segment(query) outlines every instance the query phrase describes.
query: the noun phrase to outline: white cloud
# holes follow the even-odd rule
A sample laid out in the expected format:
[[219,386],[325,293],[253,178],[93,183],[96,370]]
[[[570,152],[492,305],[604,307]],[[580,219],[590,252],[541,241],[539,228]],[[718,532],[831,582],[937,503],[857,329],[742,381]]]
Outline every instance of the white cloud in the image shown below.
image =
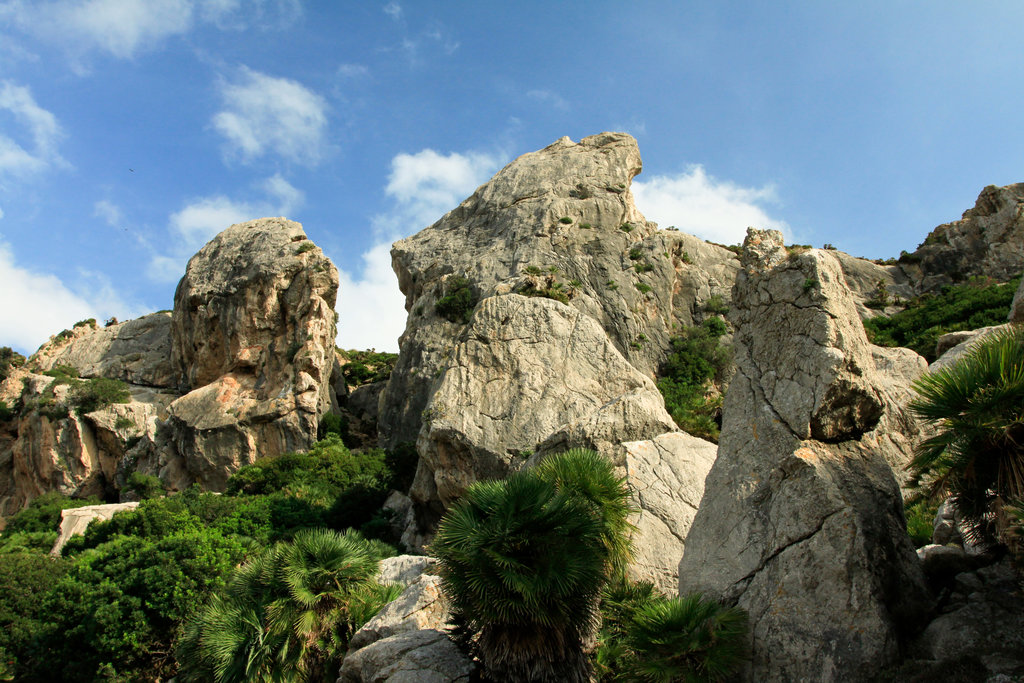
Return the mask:
[[52,165],[66,165],[56,148],[63,135],[61,128],[53,114],[39,106],[34,99],[29,88],[6,81],[0,81],[0,114],[7,111],[22,130],[21,141],[0,133],[0,174],[17,177],[40,171]]
[[337,309],[339,314],[338,345],[344,348],[375,348],[382,351],[398,351],[397,339],[404,329],[406,318],[403,296],[391,267],[390,241],[411,235],[434,222],[468,196],[494,173],[503,161],[499,156],[478,152],[440,154],[434,150],[426,149],[414,154],[397,154],[392,161],[392,167],[385,193],[394,200],[391,209],[374,217],[372,221],[374,232],[380,241],[362,256],[363,266],[359,276],[342,270]]
[[218,195],[194,199],[179,211],[171,215],[169,222],[170,241],[177,246],[172,253],[155,255],[150,261],[149,278],[158,281],[174,281],[183,275],[188,258],[217,234],[233,224],[268,216],[288,215],[300,207],[304,199],[303,193],[277,174],[256,185],[263,197],[255,201],[241,201]]
[[390,243],[380,243],[364,254],[362,272],[358,279],[344,270],[340,270],[340,283],[337,310],[339,317],[337,343],[341,348],[370,349],[394,352],[398,350],[398,338],[404,330],[406,319],[403,296],[398,286],[396,277],[391,268]]
[[638,207],[648,219],[655,221],[663,228],[672,225],[683,231],[718,243],[731,244],[743,241],[748,226],[781,230],[789,236],[789,227],[784,221],[770,216],[763,205],[778,203],[773,186],[768,185],[760,188],[745,188],[728,181],[720,181],[708,175],[701,165],[693,165],[686,172],[672,176],[655,176],[645,181],[633,181],[632,190]]
[[315,165],[326,147],[327,103],[322,97],[294,80],[274,77],[243,67],[239,78],[235,83],[221,83],[221,96],[226,107],[213,118],[213,127],[227,139],[226,153],[248,161],[273,153],[292,161]]
[[241,30],[256,24],[262,27],[289,26],[301,13],[300,0],[205,0],[9,0],[0,4],[0,19],[6,18],[21,31],[51,43],[60,45],[73,55],[79,56],[91,51],[105,52],[117,58],[131,58],[140,53],[158,49],[167,38],[188,33],[198,21],[213,23],[219,28]]
[[367,66],[359,64],[341,64],[337,69],[337,76],[344,78],[356,78],[365,76],[370,72]]
[[497,156],[479,152],[440,154],[432,149],[425,149],[414,154],[400,153],[392,159],[389,181],[385,191],[396,203],[391,210],[374,218],[376,233],[390,239],[409,235],[431,224],[457,205],[498,169],[502,162]]
[[569,110],[569,103],[557,93],[547,90],[531,90],[526,93],[527,97],[536,101],[541,104],[550,106],[563,111]]
[[130,305],[123,301],[109,281],[97,273],[82,271],[74,291],[55,275],[31,271],[16,264],[14,254],[8,244],[0,242],[0,279],[5,289],[4,304],[0,309],[0,345],[10,345],[25,353],[33,352],[52,335],[73,325],[76,321],[91,318],[101,321],[112,316],[129,317],[139,314],[139,307]]
[[107,200],[99,200],[94,205],[94,216],[101,218],[109,225],[113,227],[120,227],[122,220],[122,213],[119,207]]
[[401,19],[403,12],[402,7],[395,2],[390,2],[383,7],[383,11],[387,14],[393,19],[397,20]]

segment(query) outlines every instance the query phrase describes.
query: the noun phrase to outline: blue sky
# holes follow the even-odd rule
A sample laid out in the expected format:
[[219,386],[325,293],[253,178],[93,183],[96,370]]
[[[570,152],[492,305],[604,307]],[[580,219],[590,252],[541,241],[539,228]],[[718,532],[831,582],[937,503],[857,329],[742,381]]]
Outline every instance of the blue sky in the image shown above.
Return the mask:
[[575,139],[606,130],[625,130],[638,138],[645,169],[633,187],[638,205],[648,218],[723,243],[740,241],[747,225],[783,228],[791,240],[820,246],[827,241],[858,256],[885,257],[915,248],[933,226],[958,218],[985,185],[1024,181],[1024,40],[1024,2],[464,2],[257,0],[0,0],[0,343],[27,352],[80,318],[130,317],[170,306],[187,258],[221,229],[241,220],[280,214],[299,221],[342,271],[339,345],[394,350],[405,316],[388,254],[389,244],[432,223],[510,160],[567,135]]

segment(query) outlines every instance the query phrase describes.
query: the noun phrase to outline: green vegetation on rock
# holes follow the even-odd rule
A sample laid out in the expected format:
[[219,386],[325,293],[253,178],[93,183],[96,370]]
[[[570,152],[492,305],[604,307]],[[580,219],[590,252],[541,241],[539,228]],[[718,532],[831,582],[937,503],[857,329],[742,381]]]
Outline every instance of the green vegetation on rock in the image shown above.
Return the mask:
[[991,285],[979,282],[944,287],[938,295],[927,295],[908,301],[906,309],[890,317],[878,316],[863,322],[873,344],[884,346],[900,346],[910,348],[931,361],[935,360],[936,343],[939,337],[946,333],[1002,324],[1006,322],[1012,300],[1020,280],[1018,278],[1008,283]]
[[372,350],[345,350],[337,349],[338,353],[345,362],[342,372],[346,382],[350,387],[388,380],[398,358],[397,353],[379,352]]
[[435,303],[435,310],[440,316],[453,323],[469,323],[472,312],[478,301],[478,296],[467,278],[459,276],[453,278],[448,282],[445,294]]
[[721,342],[721,338],[727,331],[726,323],[718,317],[709,317],[700,325],[684,329],[681,334],[670,341],[669,355],[660,367],[657,385],[665,401],[666,408],[678,426],[690,434],[717,442],[723,392],[713,392],[713,381],[723,382],[732,360],[732,349]]

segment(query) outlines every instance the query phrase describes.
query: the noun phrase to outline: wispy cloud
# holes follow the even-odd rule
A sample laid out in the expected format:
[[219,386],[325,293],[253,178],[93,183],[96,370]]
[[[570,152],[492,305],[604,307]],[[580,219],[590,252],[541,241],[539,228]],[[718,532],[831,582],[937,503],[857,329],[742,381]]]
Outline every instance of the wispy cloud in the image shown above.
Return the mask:
[[223,195],[215,195],[191,200],[180,210],[170,216],[168,230],[171,240],[177,247],[171,252],[154,255],[150,262],[149,277],[155,281],[171,282],[181,277],[188,259],[202,246],[220,232],[233,224],[268,216],[286,216],[299,208],[304,200],[303,193],[278,174],[259,183],[256,188],[261,197],[253,201],[232,199]]
[[118,58],[131,58],[141,53],[158,49],[169,38],[187,33],[199,22],[212,23],[219,28],[240,30],[254,26],[269,28],[289,25],[303,13],[300,0],[156,0],[8,0],[0,4],[0,17],[25,34],[62,47],[76,60],[75,67],[80,71],[87,71],[84,65],[77,61],[90,52],[103,52]]
[[327,145],[327,105],[324,98],[294,80],[274,77],[243,67],[236,81],[222,83],[219,91],[225,108],[214,116],[213,126],[226,140],[225,153],[228,158],[238,158],[247,162],[271,154],[299,163],[311,165],[318,163]]
[[403,15],[402,7],[396,2],[390,2],[383,7],[383,12],[396,21],[401,19]]
[[369,74],[369,70],[367,66],[359,64],[353,64],[349,63],[339,65],[336,72],[339,77],[346,78],[356,78],[363,77]]
[[499,155],[477,152],[441,154],[429,148],[413,154],[403,153],[392,158],[391,171],[385,191],[393,203],[389,210],[372,218],[372,225],[378,242],[362,256],[363,264],[360,274],[340,271],[341,283],[337,308],[339,314],[338,345],[344,348],[376,348],[380,350],[396,351],[398,338],[404,329],[406,318],[404,300],[391,267],[390,246],[392,241],[411,235],[431,224],[469,195],[499,168],[503,160]]
[[19,140],[0,133],[0,177],[19,178],[54,165],[67,165],[56,149],[64,134],[54,115],[37,104],[29,88],[9,81],[0,81],[0,122],[5,114],[12,118],[15,125],[8,129],[20,128]]
[[113,227],[120,227],[122,222],[122,213],[119,207],[108,200],[100,200],[95,203],[93,215],[102,219],[109,225]]
[[550,106],[563,111],[567,111],[570,107],[568,102],[557,93],[549,90],[531,90],[526,93],[527,97],[543,105]]
[[774,228],[789,234],[789,227],[785,221],[769,215],[767,205],[777,205],[778,201],[774,187],[769,185],[758,188],[743,187],[727,180],[719,180],[709,176],[701,165],[693,165],[682,174],[655,176],[643,181],[633,181],[632,190],[638,207],[646,217],[658,223],[662,227],[673,225],[683,231],[712,241],[727,244],[742,242],[747,227]]
[[4,305],[0,307],[0,340],[24,353],[32,353],[52,335],[73,325],[76,321],[92,317],[101,320],[114,316],[125,318],[141,314],[141,308],[123,300],[108,279],[97,273],[83,270],[78,272],[74,286],[70,287],[58,277],[52,274],[33,271],[18,265],[10,245],[0,241],[0,282],[4,283]]

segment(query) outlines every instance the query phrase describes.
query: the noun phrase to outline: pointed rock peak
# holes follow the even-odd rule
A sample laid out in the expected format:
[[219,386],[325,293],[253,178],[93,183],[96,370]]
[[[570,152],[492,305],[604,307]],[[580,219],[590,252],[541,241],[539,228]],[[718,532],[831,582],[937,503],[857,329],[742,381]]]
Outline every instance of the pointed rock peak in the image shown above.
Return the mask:
[[777,230],[763,230],[749,227],[744,241],[741,259],[741,265],[747,273],[763,272],[773,268],[786,259],[787,253],[785,248],[783,234]]

